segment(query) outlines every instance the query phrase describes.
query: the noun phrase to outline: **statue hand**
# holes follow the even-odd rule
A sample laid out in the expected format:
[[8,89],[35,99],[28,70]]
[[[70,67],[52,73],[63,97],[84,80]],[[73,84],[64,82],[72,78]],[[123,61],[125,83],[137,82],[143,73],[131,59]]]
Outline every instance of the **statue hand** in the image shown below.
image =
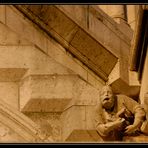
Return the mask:
[[[105,132],[108,133],[113,130],[115,129],[119,129],[121,126],[122,128],[122,126],[125,121],[125,119],[123,118],[117,118],[115,121],[106,123],[104,126]],[[103,128],[102,127],[102,129],[103,129]]]
[[125,119],[123,118],[118,118],[115,122],[115,126],[117,127],[121,127],[125,121]]
[[126,109],[127,108],[123,108],[117,112],[116,116],[118,117],[122,117],[123,115],[124,113],[125,115]]
[[131,134],[135,132],[137,130],[137,126],[131,125],[127,126],[125,129],[125,131],[126,129],[125,134]]

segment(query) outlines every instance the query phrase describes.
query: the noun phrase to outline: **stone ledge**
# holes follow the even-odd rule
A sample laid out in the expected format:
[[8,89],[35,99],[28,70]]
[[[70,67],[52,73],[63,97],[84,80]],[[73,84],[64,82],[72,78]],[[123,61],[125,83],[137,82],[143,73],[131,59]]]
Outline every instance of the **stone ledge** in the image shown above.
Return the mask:
[[52,98],[54,99],[50,98],[46,99],[47,98],[43,98],[35,99],[37,98],[33,98],[29,100],[21,110],[21,112],[25,113],[30,112],[35,112],[42,113],[42,112],[46,113],[53,112],[57,113],[58,112],[62,112],[71,100],[71,98]]
[[[77,75],[73,74],[68,74],[62,75],[60,74],[52,75],[48,74],[50,75],[30,75],[23,79],[20,83],[20,105],[21,111],[25,112],[29,111],[34,112],[55,112],[53,111],[61,112],[69,108],[74,105],[93,105],[97,102],[96,101],[99,94],[99,91],[86,82]],[[48,105],[52,107],[47,107]],[[56,108],[56,104],[57,102],[57,106]]]
[[[131,74],[129,70],[128,72],[128,68],[126,64],[127,63],[122,63],[121,60],[119,60],[112,71],[109,76],[109,79],[107,83],[112,87],[114,93],[118,94],[122,94],[126,95],[135,99],[138,99],[138,95],[140,91],[140,85],[137,80],[136,77],[136,75]],[[132,82],[131,84],[131,76],[133,81],[134,80],[133,84]],[[127,68],[126,71],[123,67],[125,66]],[[124,60],[126,59],[122,59],[122,61]]]
[[123,142],[136,143],[147,143],[148,141],[148,136],[143,134],[141,134],[137,136],[124,136],[123,138]]
[[84,143],[82,142],[89,143],[94,142],[92,143],[96,142],[99,143],[103,142],[102,138],[100,137],[96,131],[97,130],[87,130],[75,129],[75,131],[74,129],[65,141],[66,142],[77,142]]
[[29,69],[25,68],[0,68],[0,82],[19,82],[24,75],[27,71]]
[[103,141],[103,140],[99,135],[95,129],[89,130],[88,130],[77,129],[73,130],[70,134],[65,140],[65,142],[73,142],[75,143],[80,142],[84,143],[82,142],[87,143],[120,143],[118,144],[123,143],[121,144],[128,143],[147,143],[148,139],[148,136],[143,134],[136,136],[124,136],[122,141],[110,141],[112,142]]
[[137,100],[138,99],[138,95],[140,91],[140,85],[131,86],[127,84],[124,80],[125,79],[119,78],[118,79],[114,81],[114,82],[110,84],[112,88],[114,93],[117,94],[123,94],[133,98]]

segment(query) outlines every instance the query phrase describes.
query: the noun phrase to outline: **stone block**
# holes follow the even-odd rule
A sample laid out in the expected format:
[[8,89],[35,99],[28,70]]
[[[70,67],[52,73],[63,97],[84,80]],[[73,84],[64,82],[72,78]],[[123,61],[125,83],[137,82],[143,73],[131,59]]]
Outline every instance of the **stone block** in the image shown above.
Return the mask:
[[[86,107],[86,129],[89,130],[94,130],[95,128],[94,119],[95,107],[96,103],[93,104],[95,105],[89,105],[89,103]],[[99,94],[96,98],[96,100],[99,99],[97,100],[101,99],[99,97]]]
[[[47,40],[45,36],[44,35],[45,33],[41,32],[43,31],[40,31],[38,27],[28,20],[23,18],[21,13],[18,13],[20,12],[11,6],[6,8],[7,16],[6,15],[7,26],[10,28],[20,36],[24,39],[23,40],[27,42],[27,41],[31,44],[35,44],[37,46],[42,50],[45,52],[47,52]],[[17,27],[12,27],[15,26]],[[28,39],[29,36],[29,41]]]
[[33,41],[32,39],[33,44],[37,45],[40,49],[46,53],[47,53],[47,40],[48,40],[46,36],[45,36],[43,32],[39,31],[39,28],[34,28],[33,33],[32,37],[33,35]]
[[123,23],[122,21],[119,25],[118,23],[118,29],[124,34],[123,38],[130,46],[130,41],[132,40],[133,34],[133,28],[132,30],[130,26],[126,21],[125,23],[123,19]]
[[0,116],[1,119],[0,124],[0,130],[1,128],[0,135],[0,142],[2,143],[6,142],[7,143],[13,143],[13,142],[17,143],[24,142],[22,143],[32,142],[32,143],[37,141],[40,140],[40,137],[38,137],[38,133],[39,127],[31,120],[23,114],[21,113],[16,109],[9,105],[5,102],[2,99],[0,102],[0,111],[1,109]]
[[75,76],[61,75],[31,75],[22,82],[20,86],[20,100],[21,110],[24,112],[60,112],[64,110],[64,109],[72,98],[73,98],[73,86],[75,82]]
[[[32,97],[35,98],[41,97],[42,98],[72,98],[72,90],[75,79],[74,76],[66,75],[68,76],[61,75],[43,76],[44,75],[37,76],[33,75],[35,76],[31,76],[31,83]],[[35,91],[38,90],[40,91]]]
[[19,82],[23,76],[24,76],[27,71],[27,69],[25,68],[0,68],[0,82]]
[[10,28],[5,25],[1,23],[0,24],[0,45],[17,45],[15,46],[20,45],[30,45],[32,44],[28,41],[24,39],[19,35],[17,34],[12,30],[10,29],[12,28]]
[[28,50],[30,46],[29,45],[27,50],[27,46],[0,46],[0,53],[1,51],[0,58],[0,68],[28,68],[28,61],[27,61],[29,54],[29,50]]
[[0,5],[0,21],[5,24],[5,19],[6,15],[5,8],[7,6],[3,5]]
[[70,75],[31,75],[25,78],[20,84],[20,107],[22,112],[36,112],[34,111],[43,112],[53,112],[53,111],[57,112],[61,112],[75,104],[80,105],[95,105],[99,95],[98,93],[99,91],[88,84],[86,82],[76,75],[72,75],[68,74]]
[[123,94],[131,97],[136,100],[138,100],[138,95],[140,90],[140,86],[130,86],[126,83],[122,80],[124,79],[119,78],[116,80],[111,84],[110,84],[112,88],[114,93],[119,94]]
[[123,79],[124,82],[128,84],[129,84],[129,70],[128,65],[129,61],[124,58],[120,58],[120,67],[119,65],[120,69],[119,67],[119,72],[121,79]]
[[[75,73],[71,70],[65,67],[54,60],[47,55],[42,52],[37,48],[33,46],[0,46],[0,52],[1,50],[0,59],[0,65],[2,78],[6,76],[4,74],[9,77],[14,75],[15,77],[15,73],[11,73],[14,69],[17,73],[21,72],[20,75],[21,77],[29,68],[29,73],[32,74],[73,74]],[[5,73],[5,71],[9,72],[10,73]],[[7,75],[11,74],[10,75],[10,76]],[[48,64],[49,63],[51,64]],[[7,71],[8,70],[10,71]]]
[[131,86],[136,85],[134,86],[139,86],[140,84],[138,79],[138,75],[137,72],[133,71],[129,71],[129,85]]
[[108,83],[109,84],[110,84],[117,80],[120,76],[120,61],[118,60],[115,66],[112,70],[109,76]]
[[31,81],[30,83],[31,79],[30,81],[31,78],[29,77],[25,79],[24,80],[21,84],[20,82],[20,87],[19,85],[20,89],[19,87],[20,91],[19,98],[20,96],[19,100],[20,98],[20,110],[22,110],[22,108],[23,108],[25,104],[27,104],[31,96],[31,91],[30,87],[31,83],[30,85]]
[[92,33],[96,35],[97,39],[102,43],[106,42],[105,41],[104,31],[107,29],[109,29],[102,23],[103,21],[103,16],[102,15],[98,15],[98,17],[96,16],[92,13],[90,13],[89,18],[89,29]]
[[[88,11],[88,6],[86,5],[57,5],[55,6],[67,15],[73,19],[80,24],[85,27],[87,26],[87,21],[88,17],[87,19]],[[76,13],[76,14],[74,13],[75,11]]]
[[[30,64],[30,73],[35,74],[48,74],[46,75],[51,74],[74,74],[74,72],[68,68],[67,68],[61,64],[57,62],[53,59],[39,50],[35,48],[34,47],[33,52],[32,50],[30,57],[31,55]],[[49,63],[51,64],[48,64]]]
[[[49,27],[48,29],[52,28],[54,30],[57,32],[58,32],[58,34],[64,38],[69,41],[72,37],[69,36],[71,36],[70,34],[75,34],[75,32],[73,33],[73,30],[75,27],[76,26],[75,23],[68,18],[64,16],[64,15],[61,11],[57,11],[57,8],[54,6],[50,6],[52,5],[45,6],[43,5],[42,7],[38,5],[34,6],[35,5],[28,7],[28,10],[33,12],[33,14],[35,14],[39,18],[45,22],[46,25],[47,23]],[[45,11],[46,13],[43,12]]]
[[74,130],[79,129],[84,130],[85,128],[86,121],[85,114],[85,106],[74,106],[70,108],[62,113],[61,122],[62,120],[62,140],[65,141],[70,135],[73,131]]
[[117,57],[119,57],[120,53],[119,51],[121,50],[119,50],[121,45],[120,46],[120,42],[122,42],[121,38],[113,31],[106,27],[106,29],[104,31],[105,40],[104,41],[104,45],[108,47],[109,50],[110,48],[110,52],[111,52]]
[[102,79],[98,79],[96,78],[98,77],[93,74],[89,72],[88,71],[88,76],[87,81],[91,84],[97,89],[100,89],[103,85],[104,84],[106,83],[101,80]]
[[64,142],[61,139],[61,113],[41,113],[37,112],[35,113],[26,113],[24,114],[32,120],[32,121],[38,125],[39,128],[40,126],[40,134],[39,134],[41,138],[43,143],[49,143]]
[[66,53],[66,52],[63,47],[62,47],[54,41],[50,40],[48,42],[48,55],[54,59],[58,62],[65,66],[66,67],[70,69],[74,72],[81,76],[83,79],[87,80],[87,71],[80,65],[75,61],[73,57]]
[[[101,137],[99,136],[94,127],[94,110],[95,106],[93,105],[86,105],[79,102],[79,105],[75,105],[70,108],[69,108],[63,112],[61,117],[62,125],[62,137],[64,141],[68,141],[75,142],[75,141],[80,142],[90,142],[102,141]],[[90,102],[89,104],[91,104]]]
[[118,94],[121,93],[134,98],[134,99],[138,99],[138,94],[140,90],[140,86],[139,84],[135,85],[134,84],[130,85],[129,80],[129,72],[128,70],[124,72],[122,71],[124,71],[123,67],[125,66],[127,69],[127,65],[125,65],[121,64],[121,62],[119,59],[116,65],[112,71],[109,76],[109,79],[107,83],[112,86],[113,91]]
[[[99,98],[99,91],[96,89],[80,80],[75,84],[75,87],[74,92],[76,92],[76,94],[74,98],[67,106],[63,112],[61,116],[62,128],[62,136],[63,140],[70,141],[73,139],[73,140],[77,140],[75,139],[71,138],[76,135],[79,137],[79,133],[83,133],[81,135],[85,134],[84,135],[84,138],[83,140],[87,140],[85,138],[88,137],[90,138],[89,141],[91,141],[93,136],[94,136],[96,132],[92,132],[94,135],[92,133],[92,137],[89,137],[88,134],[89,132],[86,131],[94,131],[94,112],[95,106]],[[78,142],[79,140],[77,138]]]
[[18,84],[14,82],[0,82],[0,100],[3,100],[4,101],[11,106],[16,109],[19,110],[19,102],[18,98],[19,100],[18,96],[19,98],[18,93],[19,95],[18,88]]
[[[112,6],[104,5],[100,5],[99,7],[106,13],[107,13],[109,17],[110,16],[110,19],[108,19],[108,17],[105,17],[104,22],[109,25],[108,27],[110,26],[112,31],[116,32],[116,35],[120,36],[121,38],[125,40],[129,43],[130,43],[129,41],[131,40],[132,36],[132,30],[128,24],[127,25],[126,19],[130,20],[129,16],[133,14],[133,12],[131,11],[129,11],[129,6],[127,6],[126,5],[127,11],[127,17],[128,17],[127,19],[124,13],[124,7],[121,5],[110,5]],[[131,8],[133,6],[131,5],[130,5]],[[112,22],[114,20],[114,23]],[[109,23],[106,22],[108,21]],[[97,10],[99,10],[98,8]],[[112,19],[112,21],[110,20]],[[116,29],[118,30],[115,30]]]
[[[110,53],[109,51],[105,50],[105,48],[97,42],[95,42],[91,36],[87,36],[86,33],[81,30],[79,30],[76,34],[71,43],[72,46],[79,50],[80,56],[78,57],[82,59],[80,60],[85,60],[83,59],[87,58],[85,59],[89,61],[84,62],[90,65],[93,65],[95,67],[96,64],[99,70],[103,72],[107,75],[110,73],[112,68],[115,64],[117,60],[116,57],[111,54]],[[109,59],[113,62],[108,62],[108,60]],[[92,66],[88,66],[92,68],[90,69],[93,69]],[[83,53],[82,55],[80,54]],[[92,64],[95,63],[94,65]],[[71,48],[70,50],[72,50]]]
[[[28,23],[23,23],[27,21],[28,20],[24,20],[24,18],[21,13],[17,13],[20,12],[14,8],[14,7],[10,5],[6,7],[6,11],[7,15],[6,16],[6,25],[10,28],[15,32],[23,37],[25,37],[25,35],[27,35],[25,39],[28,39],[28,37],[30,37],[29,40],[31,41],[30,38],[31,38],[33,34],[32,35],[32,30],[30,30],[30,28],[34,28],[30,25],[30,27],[27,26],[29,25],[25,25]],[[25,32],[24,30],[25,28]]]
[[[61,128],[62,126],[61,133],[62,141],[67,139],[69,135],[75,131],[79,130],[93,130],[94,128],[93,121],[94,106],[96,105],[98,97],[99,97],[99,91],[87,83],[79,77],[75,75],[40,75],[31,75],[22,82],[20,86],[20,97],[21,111],[26,114],[31,114],[34,112],[43,113],[62,113],[61,118]],[[92,137],[90,137],[91,141]]]
[[73,106],[74,105],[95,105],[99,95],[99,91],[95,88],[90,85],[90,84],[86,82],[82,79],[79,77],[77,77],[74,82],[73,88],[73,92],[76,92],[74,93],[73,94],[73,98],[70,103],[69,103],[65,109],[67,109]]
[[[101,23],[104,24],[105,27],[100,28],[102,29],[104,29],[105,32],[104,32],[100,34],[99,31],[97,31],[95,30],[100,30],[100,32],[103,32],[99,29],[99,28],[94,30],[93,34],[96,34],[96,38],[97,40],[97,36],[101,38],[101,36],[103,33],[104,38],[104,42],[103,41],[102,44],[104,44],[106,46],[108,45],[103,43],[106,42],[108,42],[111,46],[107,47],[108,50],[118,57],[119,50],[117,49],[119,46],[120,42],[118,42],[119,39],[122,42],[124,42],[128,44],[129,46],[130,44],[130,40],[125,31],[125,29],[123,32],[122,27],[122,26],[118,24],[110,17],[100,9],[99,8],[99,7],[94,5],[90,7],[90,13],[91,11],[90,15],[92,19],[90,19],[90,22],[96,22],[97,25],[96,26],[96,27],[99,26],[101,27]],[[126,26],[123,27],[126,28],[130,33],[130,37],[132,34],[132,30]],[[110,42],[110,40],[111,39],[115,39],[114,38],[116,39],[112,42]],[[114,47],[113,49],[110,47]],[[95,23],[92,23],[94,24],[95,24]],[[112,34],[112,38],[111,36]],[[109,40],[109,36],[110,38]],[[117,42],[116,41],[117,38]],[[115,41],[115,45],[114,43]],[[92,28],[93,30],[93,27]],[[101,42],[101,39],[100,40]]]
[[3,143],[16,143],[21,142],[19,143],[24,142],[26,141],[19,135],[19,134],[15,132],[9,127],[8,128],[5,124],[1,124],[0,122],[0,131],[1,129],[0,134],[0,142]]

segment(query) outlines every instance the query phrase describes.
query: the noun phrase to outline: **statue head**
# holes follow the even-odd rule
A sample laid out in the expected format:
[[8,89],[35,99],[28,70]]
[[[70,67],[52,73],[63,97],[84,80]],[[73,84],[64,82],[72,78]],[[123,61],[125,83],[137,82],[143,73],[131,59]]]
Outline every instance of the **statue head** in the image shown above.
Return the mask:
[[114,95],[111,87],[107,85],[103,87],[100,92],[100,97],[101,103],[104,108],[109,110],[112,109],[113,105],[114,107]]

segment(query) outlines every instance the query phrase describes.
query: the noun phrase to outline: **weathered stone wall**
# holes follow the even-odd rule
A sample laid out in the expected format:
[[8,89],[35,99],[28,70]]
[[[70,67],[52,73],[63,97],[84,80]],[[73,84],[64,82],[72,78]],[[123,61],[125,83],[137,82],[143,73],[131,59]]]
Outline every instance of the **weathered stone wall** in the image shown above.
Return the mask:
[[61,142],[62,140],[61,132],[62,128],[61,119],[61,113],[39,113],[35,112],[37,113],[25,113],[26,117],[27,116],[33,121],[41,128],[40,132],[40,136],[42,140],[46,143]]
[[[13,31],[18,34],[18,36],[37,46],[38,48],[54,59],[58,62],[71,69],[76,73],[93,85],[99,88],[99,85],[103,84],[103,81],[100,79],[92,72],[85,66],[83,64],[66,52],[66,50],[53,39],[51,38],[45,33],[41,30],[39,28],[24,17],[23,16],[20,12],[11,6],[2,6],[1,4],[1,10],[5,9],[4,13],[1,14],[4,19],[0,20]],[[6,23],[4,21],[5,19]],[[14,39],[15,38],[11,39],[14,40]],[[29,40],[28,38],[29,36]]]
[[121,19],[124,20],[125,20],[124,23],[126,23],[134,30],[135,30],[135,26],[137,13],[137,6],[135,5],[98,5],[98,7],[99,7],[107,14],[115,20],[116,22],[120,24],[121,23],[123,23],[123,20],[122,22]]
[[[63,17],[54,16],[55,13],[50,14],[52,21],[45,15],[39,14],[46,20],[51,21],[52,29],[49,29],[49,33],[55,29],[57,32],[56,37],[48,33],[35,24],[36,19],[31,21],[15,7],[11,5],[1,5],[0,8],[0,89],[0,100],[4,101],[10,106],[16,109],[25,121],[24,113],[31,120],[38,125],[39,129],[34,129],[32,135],[36,134],[39,139],[40,140],[35,142],[61,142],[65,141],[98,142],[102,141],[96,132],[94,128],[93,120],[94,110],[99,94],[100,88],[107,82],[112,85],[116,93],[123,93],[128,95],[137,96],[139,89],[139,83],[135,79],[136,83],[132,83],[131,80],[128,67],[129,61],[129,55],[130,43],[132,35],[132,30],[127,26],[123,24],[118,24],[96,6],[71,6],[57,5],[52,9],[50,11],[56,10],[57,14],[59,14]],[[105,81],[100,77],[86,64],[80,59],[73,55],[63,46],[67,40],[71,40],[70,44],[85,54],[85,57],[90,57],[94,64],[98,69],[102,69],[107,73],[108,79]],[[63,44],[58,42],[57,37],[62,38],[67,39]],[[34,13],[39,10],[32,6],[31,9]],[[47,10],[49,6],[44,6],[42,13]],[[112,60],[112,61],[105,63],[103,56],[107,61]],[[68,21],[61,23],[62,19]],[[74,11],[75,11],[80,15],[75,15]],[[95,64],[99,64],[102,66],[98,67]],[[137,76],[132,75],[132,79]],[[44,22],[40,22],[44,26]]]
[[[48,36],[43,32],[35,25],[24,17],[21,13],[12,6],[8,6],[2,5],[0,8],[1,13],[0,16],[0,33],[0,48],[1,52],[0,69],[0,81],[1,90],[0,88],[1,99],[17,110],[22,112],[38,125],[40,128],[38,135],[44,142],[55,142],[62,141],[62,130],[66,130],[61,127],[61,114],[69,102],[72,101],[71,104],[76,103],[79,99],[81,95],[89,100],[90,98],[84,90],[90,90],[89,92],[92,92],[91,89],[99,89],[103,86],[104,82],[95,74],[79,61],[75,58],[70,55],[64,48],[53,39]],[[87,89],[87,84],[89,87]]]

